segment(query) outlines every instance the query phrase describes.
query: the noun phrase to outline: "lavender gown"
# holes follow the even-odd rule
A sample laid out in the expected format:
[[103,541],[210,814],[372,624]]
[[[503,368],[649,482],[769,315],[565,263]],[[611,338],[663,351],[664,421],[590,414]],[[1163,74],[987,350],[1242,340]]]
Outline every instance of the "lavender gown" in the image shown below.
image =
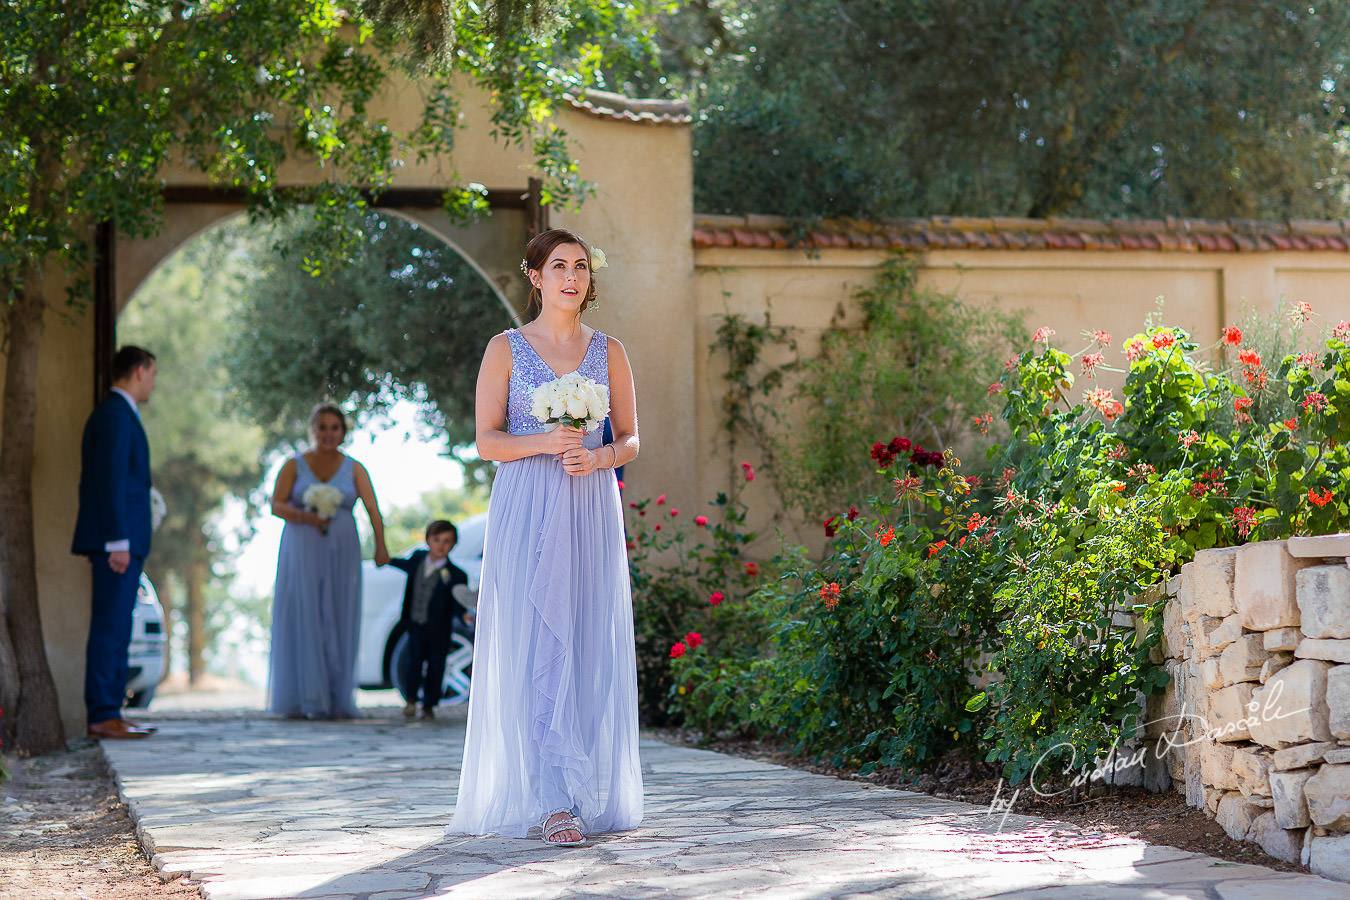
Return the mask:
[[[342,492],[342,505],[328,524],[327,536],[314,527],[287,522],[283,529],[279,551],[274,597],[268,699],[268,710],[285,715],[303,715],[316,718],[356,718],[355,670],[360,622],[361,576],[361,552],[353,511],[357,499],[352,459],[347,456],[328,483]],[[319,482],[300,453],[295,455],[296,479],[290,497],[291,504],[303,508],[303,495],[308,486]]]
[[[524,835],[550,812],[566,808],[579,816],[587,832],[631,829],[642,819],[642,781],[638,757],[636,671],[629,575],[619,493],[612,469],[574,478],[548,453],[501,464],[493,484],[485,541],[466,741],[455,813],[446,833]],[[515,329],[507,330],[512,352],[507,425],[511,435],[545,430],[530,414],[530,392],[556,376]],[[597,330],[577,371],[599,383],[608,385],[607,338]],[[583,438],[587,449],[601,446],[599,430]]]

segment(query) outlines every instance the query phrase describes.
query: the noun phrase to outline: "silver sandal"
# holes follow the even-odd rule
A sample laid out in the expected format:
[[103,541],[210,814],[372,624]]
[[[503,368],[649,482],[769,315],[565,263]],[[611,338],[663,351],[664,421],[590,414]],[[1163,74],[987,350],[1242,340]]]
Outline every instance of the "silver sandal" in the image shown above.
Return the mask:
[[[541,825],[543,842],[551,846],[578,846],[586,843],[580,820],[568,810],[558,810],[546,815]],[[581,837],[575,840],[567,841],[556,841],[550,839],[555,835],[569,830],[576,831]],[[549,824],[549,820],[561,813],[562,817]]]

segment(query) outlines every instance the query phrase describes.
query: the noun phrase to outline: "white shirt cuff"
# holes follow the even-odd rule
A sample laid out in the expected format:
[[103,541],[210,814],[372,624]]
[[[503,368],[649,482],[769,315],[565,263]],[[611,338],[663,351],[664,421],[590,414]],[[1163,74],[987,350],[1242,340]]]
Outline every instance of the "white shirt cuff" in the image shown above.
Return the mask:
[[130,552],[130,543],[129,538],[117,541],[110,541],[105,544],[105,552],[112,553],[122,551]]

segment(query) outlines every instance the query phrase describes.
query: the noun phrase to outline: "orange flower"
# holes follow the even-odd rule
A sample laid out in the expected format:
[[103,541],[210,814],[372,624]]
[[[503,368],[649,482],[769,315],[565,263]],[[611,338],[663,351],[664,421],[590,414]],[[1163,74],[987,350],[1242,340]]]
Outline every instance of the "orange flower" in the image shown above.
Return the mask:
[[1239,352],[1239,360],[1243,365],[1253,367],[1260,366],[1262,362],[1260,354],[1252,349],[1245,349]]
[[1324,506],[1332,500],[1334,495],[1329,489],[1324,489],[1321,493],[1311,488],[1308,492],[1308,498],[1310,502],[1319,507]]
[[820,590],[819,594],[825,605],[828,610],[833,610],[839,601],[840,591],[840,587],[836,582],[831,582],[824,585]]
[[884,533],[878,529],[873,536],[878,539],[883,547],[888,546],[895,538],[893,526],[888,528]]
[[944,539],[930,545],[928,552],[929,557],[933,556],[944,547],[947,545],[947,541]]
[[1173,346],[1176,342],[1175,334],[1170,330],[1163,330],[1156,333],[1151,336],[1151,343],[1155,349],[1165,349]]
[[1222,342],[1235,346],[1240,344],[1243,339],[1243,332],[1238,326],[1228,326],[1223,329],[1221,337]]

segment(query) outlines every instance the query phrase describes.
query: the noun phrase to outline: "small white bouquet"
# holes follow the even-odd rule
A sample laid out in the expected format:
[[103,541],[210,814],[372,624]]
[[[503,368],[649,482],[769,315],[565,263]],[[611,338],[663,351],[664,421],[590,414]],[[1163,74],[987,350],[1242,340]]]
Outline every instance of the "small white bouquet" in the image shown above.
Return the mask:
[[[326,521],[332,518],[340,508],[343,498],[342,492],[338,488],[322,483],[315,483],[307,487],[302,496],[302,501],[306,508],[310,509]],[[326,524],[320,529],[322,534],[327,535],[327,529]]]
[[590,432],[598,428],[609,412],[609,388],[575,372],[539,385],[532,394],[531,414],[540,422],[551,426],[566,425]]
[[149,496],[151,512],[151,522],[152,532],[157,531],[162,523],[167,513],[167,505],[165,499],[160,491],[152,486],[149,491]]

